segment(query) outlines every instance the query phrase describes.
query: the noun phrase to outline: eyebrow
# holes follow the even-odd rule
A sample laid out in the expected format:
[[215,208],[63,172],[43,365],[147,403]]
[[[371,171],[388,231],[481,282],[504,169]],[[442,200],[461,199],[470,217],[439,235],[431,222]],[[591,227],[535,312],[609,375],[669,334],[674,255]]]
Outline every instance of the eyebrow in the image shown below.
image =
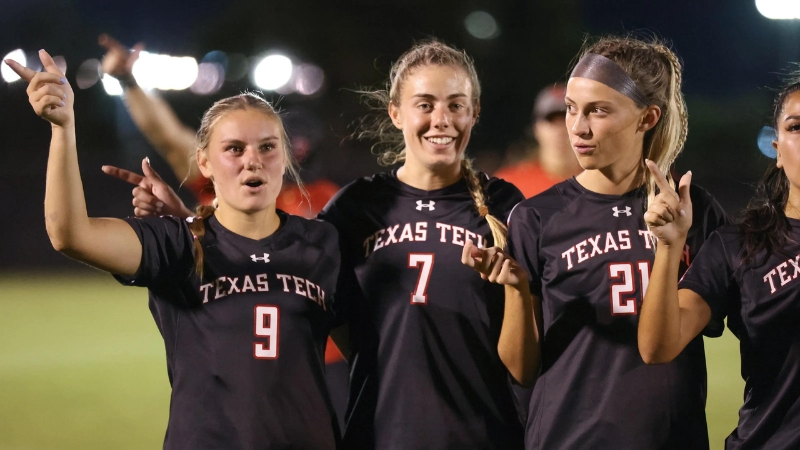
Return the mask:
[[[234,138],[230,138],[228,139],[224,139],[219,142],[226,143],[245,143],[242,140]],[[270,136],[261,139],[260,142],[264,142],[272,140],[276,140],[279,138],[275,136]]]
[[786,121],[800,119],[800,116],[796,115],[791,115],[793,116],[788,116],[783,120]]
[[[593,105],[602,104],[613,105],[613,102],[609,100],[597,100],[589,102],[588,101],[588,105]],[[575,101],[570,98],[566,96],[565,97],[565,103],[567,102],[576,103]]]
[[[414,94],[413,98],[420,98],[433,99],[437,98],[433,95],[424,93]],[[461,97],[467,97],[467,95],[463,93],[456,93],[449,95],[447,98],[448,100]]]

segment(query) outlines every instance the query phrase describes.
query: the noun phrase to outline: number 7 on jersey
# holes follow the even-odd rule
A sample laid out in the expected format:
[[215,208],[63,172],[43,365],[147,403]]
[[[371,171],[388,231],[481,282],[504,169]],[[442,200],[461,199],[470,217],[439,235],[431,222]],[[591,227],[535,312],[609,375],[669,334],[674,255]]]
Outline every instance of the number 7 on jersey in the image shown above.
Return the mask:
[[411,294],[411,299],[410,303],[423,305],[427,303],[427,289],[432,271],[434,260],[434,253],[409,253],[408,258],[408,268],[420,268],[419,274],[415,289]]

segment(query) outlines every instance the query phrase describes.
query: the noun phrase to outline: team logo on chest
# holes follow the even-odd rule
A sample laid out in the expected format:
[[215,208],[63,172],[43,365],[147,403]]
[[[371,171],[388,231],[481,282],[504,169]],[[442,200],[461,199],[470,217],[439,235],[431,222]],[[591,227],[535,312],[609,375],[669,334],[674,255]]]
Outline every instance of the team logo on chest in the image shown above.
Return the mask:
[[430,201],[426,204],[421,200],[417,200],[416,203],[416,210],[421,211],[423,207],[424,208],[427,208],[429,212],[435,210],[435,201]]
[[612,209],[614,218],[615,217],[619,217],[621,213],[627,215],[625,216],[630,216],[632,215],[631,208],[630,206],[626,206],[624,210],[620,210],[618,207],[614,206]]
[[259,257],[255,254],[250,255],[253,262],[257,262],[262,261],[266,263],[270,262],[269,255],[270,254],[265,253],[264,252],[263,257]]

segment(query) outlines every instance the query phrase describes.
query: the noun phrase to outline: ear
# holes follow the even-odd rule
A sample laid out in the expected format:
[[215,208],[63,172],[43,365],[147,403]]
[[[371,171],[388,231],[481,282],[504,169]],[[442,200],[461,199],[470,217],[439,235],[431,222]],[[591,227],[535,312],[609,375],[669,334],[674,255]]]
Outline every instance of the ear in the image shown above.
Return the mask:
[[639,126],[637,130],[641,132],[646,132],[655,127],[660,119],[661,114],[661,110],[658,106],[654,105],[650,105],[645,109],[641,118]]
[[400,113],[400,108],[390,101],[389,105],[388,110],[389,115],[394,125],[397,129],[402,130],[402,125]]
[[211,169],[207,155],[207,151],[202,151],[204,150],[198,148],[196,151],[196,161],[199,169],[202,175],[206,178],[213,180],[213,173]]
[[782,168],[783,166],[781,155],[781,153],[778,149],[778,144],[777,140],[772,141],[772,147],[776,150],[776,165],[778,168]]
[[476,101],[473,112],[473,126],[478,122],[479,116],[481,110],[481,106],[480,101]]

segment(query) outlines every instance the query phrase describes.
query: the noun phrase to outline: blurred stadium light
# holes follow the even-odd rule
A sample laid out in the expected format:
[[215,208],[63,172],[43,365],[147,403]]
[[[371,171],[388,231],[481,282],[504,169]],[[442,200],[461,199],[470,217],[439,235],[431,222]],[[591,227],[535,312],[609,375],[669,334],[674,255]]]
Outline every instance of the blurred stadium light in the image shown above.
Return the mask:
[[105,73],[101,79],[104,88],[107,94],[113,96],[119,96],[123,94],[123,90],[121,85],[117,79]]
[[[19,80],[20,78],[9,66],[4,63],[0,64],[0,74],[5,81],[9,83]],[[3,62],[7,59],[12,59],[25,67],[27,63],[27,59],[23,50],[21,49],[17,49],[7,54],[3,58]]]
[[196,80],[199,71],[197,61],[191,57],[177,57],[146,52],[142,50],[138,60],[133,64],[132,72],[138,84],[145,89],[174,90],[181,90],[189,88]]
[[85,61],[78,67],[76,75],[76,84],[81,89],[87,89],[95,85],[100,80],[101,74],[101,64],[99,60],[95,59],[90,59]]
[[755,0],[756,7],[761,14],[767,18],[777,20],[800,19],[800,1],[796,0]]
[[470,35],[479,39],[486,40],[496,38],[500,33],[499,27],[493,16],[487,12],[478,10],[471,13],[465,18],[465,26]]
[[297,73],[294,80],[294,90],[301,94],[308,96],[313,95],[319,91],[323,85],[324,81],[324,71],[319,67],[312,64],[301,64],[295,67]]
[[279,54],[272,54],[262,59],[256,66],[253,72],[253,82],[260,88],[266,90],[277,90],[289,82],[292,76],[293,68],[291,60],[286,56]]

